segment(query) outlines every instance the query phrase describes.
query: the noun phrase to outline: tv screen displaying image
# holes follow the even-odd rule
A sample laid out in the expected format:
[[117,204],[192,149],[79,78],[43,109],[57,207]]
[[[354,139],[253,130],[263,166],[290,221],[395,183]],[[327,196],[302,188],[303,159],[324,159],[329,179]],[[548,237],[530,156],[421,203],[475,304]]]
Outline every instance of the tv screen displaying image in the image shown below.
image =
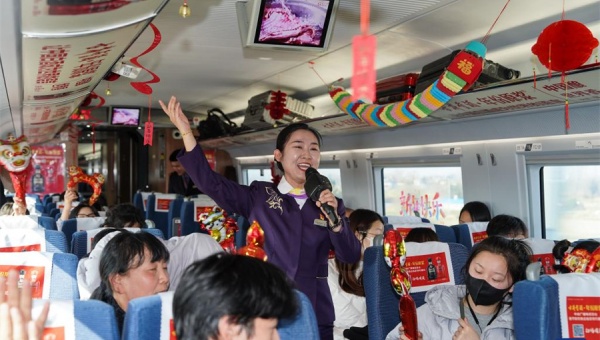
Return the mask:
[[138,126],[140,122],[140,118],[141,108],[133,108],[113,107],[111,117],[111,125]]
[[263,44],[285,46],[302,46],[325,47],[329,30],[332,26],[330,23],[334,9],[334,0],[262,0],[261,3],[254,38],[254,43],[258,45]]

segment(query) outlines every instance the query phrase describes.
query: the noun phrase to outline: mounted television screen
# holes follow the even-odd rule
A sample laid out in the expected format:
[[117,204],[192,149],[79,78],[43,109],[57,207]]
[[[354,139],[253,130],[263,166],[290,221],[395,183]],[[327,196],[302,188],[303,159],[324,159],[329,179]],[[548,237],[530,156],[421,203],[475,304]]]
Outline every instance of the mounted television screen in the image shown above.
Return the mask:
[[247,42],[248,47],[267,48],[277,48],[299,50],[313,50],[317,52],[325,51],[328,47],[333,30],[336,12],[339,0],[254,0],[248,2],[246,8],[249,22]]
[[139,108],[117,107],[112,107],[111,112],[111,122],[110,120],[111,125],[135,126],[139,126],[140,121],[141,109]]

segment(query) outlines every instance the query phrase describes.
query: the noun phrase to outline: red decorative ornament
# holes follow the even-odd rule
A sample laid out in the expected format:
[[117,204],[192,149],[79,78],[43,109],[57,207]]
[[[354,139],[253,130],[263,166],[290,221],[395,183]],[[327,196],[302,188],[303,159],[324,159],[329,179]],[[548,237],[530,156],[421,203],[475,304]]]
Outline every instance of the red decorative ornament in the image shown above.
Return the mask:
[[239,229],[236,222],[233,218],[227,216],[227,214],[224,210],[217,206],[214,206],[211,210],[205,211],[199,214],[198,218],[200,225],[200,229],[208,233],[211,237],[217,241],[226,252],[235,253],[235,245],[234,240],[235,234]]
[[390,276],[392,285],[396,292],[400,295],[399,308],[400,315],[404,329],[404,333],[410,340],[417,340],[418,336],[418,328],[416,308],[415,302],[409,294],[412,284],[412,280],[409,274],[404,267],[406,260],[406,247],[402,236],[399,230],[390,230],[385,234],[384,241],[384,256],[387,263],[391,267]]
[[116,73],[112,72],[108,72],[104,77],[104,80],[109,81],[114,81],[120,78],[120,75]]
[[95,173],[91,176],[84,173],[80,167],[74,166],[70,166],[68,172],[70,177],[67,186],[68,190],[74,190],[77,183],[82,182],[89,184],[93,188],[93,193],[89,200],[89,204],[92,205],[96,202],[100,195],[102,191],[102,184],[104,183],[105,179],[103,175],[98,173]]
[[269,110],[270,117],[275,120],[281,120],[285,114],[289,114],[290,112],[286,107],[287,98],[287,94],[279,90],[271,92],[271,102],[265,106],[265,109]]
[[571,20],[560,20],[549,25],[542,31],[536,43],[532,48],[532,52],[536,55],[541,63],[550,70],[564,72],[575,69],[583,65],[590,57],[593,51],[599,44],[598,39],[594,38],[591,31],[583,24],[579,22]]
[[239,249],[236,253],[242,255],[249,256],[265,261],[267,260],[267,255],[263,249],[264,243],[264,232],[257,221],[254,221],[249,228],[247,234],[246,243],[247,245]]
[[0,140],[0,164],[6,168],[10,175],[15,189],[15,195],[13,199],[15,204],[15,214],[20,215],[25,215],[26,211],[25,194],[27,181],[31,171],[31,161],[32,151],[26,137],[23,135],[15,139],[13,135],[9,135],[8,140]]

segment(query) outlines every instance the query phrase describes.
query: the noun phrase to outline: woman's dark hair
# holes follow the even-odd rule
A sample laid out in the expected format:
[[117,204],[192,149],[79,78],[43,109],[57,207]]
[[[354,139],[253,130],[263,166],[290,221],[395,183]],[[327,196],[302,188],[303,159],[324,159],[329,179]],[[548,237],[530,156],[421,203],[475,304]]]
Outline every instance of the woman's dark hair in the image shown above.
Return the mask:
[[433,229],[429,228],[421,227],[411,229],[403,241],[410,242],[417,242],[419,243],[431,241],[439,241],[439,238],[437,234]]
[[86,208],[88,208],[92,210],[93,214],[97,217],[99,217],[100,216],[97,209],[94,207],[86,203],[81,203],[72,209],[69,215],[69,219],[77,218],[78,215],[81,209]]
[[461,210],[459,216],[465,211],[469,213],[473,222],[485,222],[491,220],[491,215],[489,209],[485,203],[477,201],[473,201],[465,204]]
[[[358,296],[365,296],[363,284],[363,273],[361,272],[357,277],[355,272],[358,267],[359,263],[348,264],[340,262],[338,259],[335,259],[335,263],[339,273],[338,282],[343,291]],[[368,231],[373,223],[377,221],[384,223],[383,219],[377,212],[366,209],[356,209],[350,214],[349,221],[350,230],[354,233],[358,233],[361,244],[366,237]]]
[[501,214],[496,216],[490,220],[487,226],[486,231],[488,236],[495,236],[495,235],[513,238],[522,235],[527,238],[528,234],[528,230],[524,222],[520,219],[514,216]]
[[[279,132],[276,142],[276,149],[283,152],[285,146],[288,141],[293,133],[298,130],[305,130],[309,131],[314,134],[317,139],[319,147],[323,146],[322,145],[322,136],[318,131],[304,123],[294,123],[287,126]],[[279,170],[284,171],[283,167],[279,161],[275,161]]]
[[176,149],[170,154],[169,159],[170,162],[178,162],[177,156],[181,150],[182,149]]
[[107,212],[105,221],[102,227],[122,228],[131,227],[137,222],[141,228],[146,228],[145,220],[140,209],[139,209],[130,203],[122,203],[113,207]]
[[512,280],[513,285],[517,282],[525,279],[526,268],[530,263],[530,258],[533,252],[528,244],[521,240],[515,239],[510,239],[500,236],[490,236],[474,246],[470,255],[463,269],[463,277],[466,277],[471,263],[478,254],[485,251],[495,254],[503,256],[507,265],[508,273]]
[[291,317],[297,314],[299,302],[292,288],[292,283],[283,271],[272,264],[248,256],[217,253],[190,265],[183,274],[173,297],[173,316],[178,340],[200,339],[215,339],[219,337],[219,320],[223,317],[229,317],[230,322],[240,326],[251,338],[254,334],[254,323],[256,318],[274,318],[278,319]]
[[101,283],[99,287],[95,289],[90,298],[107,302],[114,295],[110,283],[110,279],[112,275],[119,274],[124,275],[129,269],[134,269],[142,265],[145,260],[145,250],[147,249],[151,256],[150,261],[152,262],[169,260],[169,252],[163,243],[153,235],[145,232],[132,233],[126,230],[120,230],[120,233],[112,238],[106,245],[102,252],[99,268]]

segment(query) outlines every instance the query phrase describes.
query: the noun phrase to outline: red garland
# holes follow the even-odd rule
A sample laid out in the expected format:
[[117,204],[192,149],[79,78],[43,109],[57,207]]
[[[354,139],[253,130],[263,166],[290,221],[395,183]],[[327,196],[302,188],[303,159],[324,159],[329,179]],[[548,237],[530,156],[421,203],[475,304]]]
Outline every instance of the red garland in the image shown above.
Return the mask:
[[140,93],[148,95],[152,94],[153,90],[148,84],[157,83],[160,81],[160,77],[159,77],[154,73],[140,64],[137,59],[141,57],[155,49],[160,43],[162,38],[159,29],[153,24],[151,22],[149,26],[153,29],[154,35],[154,39],[151,45],[147,49],[137,56],[131,59],[130,62],[134,65],[139,67],[148,72],[152,77],[151,81],[139,82],[130,82],[131,86],[135,88]]
[[284,114],[288,114],[291,112],[286,108],[287,94],[279,90],[271,92],[271,102],[265,106],[265,110],[266,109],[270,111],[270,117],[275,120],[279,120],[283,118]]

